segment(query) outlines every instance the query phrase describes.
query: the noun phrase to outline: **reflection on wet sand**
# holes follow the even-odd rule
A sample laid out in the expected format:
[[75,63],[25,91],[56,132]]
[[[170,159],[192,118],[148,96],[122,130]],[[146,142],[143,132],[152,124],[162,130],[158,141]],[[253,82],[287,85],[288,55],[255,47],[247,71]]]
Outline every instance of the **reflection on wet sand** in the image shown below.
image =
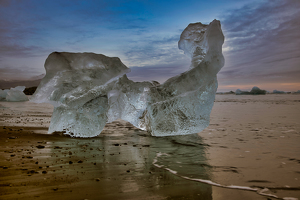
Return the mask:
[[[50,122],[53,106],[46,104],[35,104],[31,102],[0,102],[0,199],[143,199],[209,199],[218,200],[229,199],[233,200],[248,199],[275,199],[258,195],[257,192],[262,191],[266,194],[275,195],[280,198],[289,197],[300,198],[299,175],[299,168],[300,156],[299,152],[300,126],[299,120],[300,106],[299,95],[271,95],[253,96],[217,95],[211,115],[211,121],[210,126],[199,134],[201,138],[196,136],[159,138],[151,137],[145,132],[140,131],[124,121],[117,121],[107,125],[104,132],[98,137],[86,139],[70,138],[59,135],[46,135]],[[223,186],[235,185],[259,189],[254,192],[242,190],[216,187],[213,183]],[[211,181],[210,185],[197,182],[200,180]]]
[[[163,158],[158,162],[175,169],[180,173],[204,179],[210,178],[205,157],[205,147],[198,136],[194,136],[196,140],[192,142],[188,139],[181,137],[156,138],[136,129],[126,122],[120,121],[108,125],[104,133],[97,137],[88,139],[72,138],[56,135],[33,134],[27,132],[25,127],[20,131],[7,127],[2,128],[1,152],[6,152],[2,156],[0,165],[1,181],[1,196],[5,199],[30,199],[35,198],[39,199],[56,198],[63,196],[63,199],[176,199],[200,199],[207,200],[212,199],[212,189],[210,185],[188,181],[175,176],[164,170],[155,167],[152,163],[158,152],[163,152],[171,156]],[[15,146],[5,147],[15,141]],[[16,139],[8,139],[12,134]],[[11,132],[6,133],[6,129],[12,129]],[[117,126],[119,131],[113,131]]]

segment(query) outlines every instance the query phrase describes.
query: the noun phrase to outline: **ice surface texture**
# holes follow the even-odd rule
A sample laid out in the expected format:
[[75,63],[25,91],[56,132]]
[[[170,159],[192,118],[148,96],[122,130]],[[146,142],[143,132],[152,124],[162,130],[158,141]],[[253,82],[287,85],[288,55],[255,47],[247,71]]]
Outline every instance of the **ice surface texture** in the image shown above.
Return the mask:
[[91,53],[77,53],[55,52],[49,55],[45,63],[46,75],[41,82],[31,101],[40,103],[45,102],[55,105],[49,129],[49,133],[57,131],[76,137],[92,137],[100,134],[106,123],[119,119],[126,120],[142,130],[147,130],[154,136],[186,135],[200,132],[209,125],[210,113],[213,106],[217,84],[217,74],[224,64],[224,58],[222,54],[222,46],[224,38],[219,21],[215,20],[208,25],[198,23],[190,24],[182,33],[178,45],[192,60],[190,70],[169,79],[163,85],[156,82],[135,82],[128,79],[126,75],[130,70],[117,58]]
[[25,86],[18,86],[14,88],[11,88],[9,91],[8,89],[2,90],[0,88],[0,100],[5,101],[17,102],[22,101],[26,101],[30,100],[28,98],[23,92],[25,90]]

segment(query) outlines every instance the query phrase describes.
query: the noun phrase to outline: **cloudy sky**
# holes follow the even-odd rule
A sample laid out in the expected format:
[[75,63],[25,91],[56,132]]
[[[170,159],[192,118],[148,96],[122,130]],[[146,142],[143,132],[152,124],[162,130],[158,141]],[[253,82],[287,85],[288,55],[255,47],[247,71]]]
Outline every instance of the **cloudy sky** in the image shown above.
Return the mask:
[[226,64],[218,74],[219,86],[219,91],[227,91],[239,89],[251,89],[254,85],[271,91],[275,89],[289,91],[300,90],[300,0],[195,0],[184,1],[174,0],[170,1],[160,0],[123,0],[12,0],[0,0],[0,80],[26,79],[45,73],[43,65],[45,60],[50,53],[54,51],[83,52],[93,52],[121,58],[124,64],[131,68],[132,72],[127,75],[135,81],[150,80],[156,80],[162,83],[167,79],[188,69],[190,61],[177,46],[180,34],[189,23],[200,22],[209,24],[214,18],[220,20],[225,38],[223,49]]

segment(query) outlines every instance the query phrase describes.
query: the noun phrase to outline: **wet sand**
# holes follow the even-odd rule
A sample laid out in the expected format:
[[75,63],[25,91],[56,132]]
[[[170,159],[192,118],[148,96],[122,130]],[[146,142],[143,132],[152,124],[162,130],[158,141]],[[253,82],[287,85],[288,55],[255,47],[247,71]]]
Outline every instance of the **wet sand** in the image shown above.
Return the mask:
[[0,102],[0,199],[135,199],[201,199],[205,200],[238,199],[276,199],[260,195],[256,192],[247,191],[239,189],[228,189],[182,178],[186,177],[190,179],[209,180],[222,186],[236,185],[257,188],[265,194],[275,195],[280,198],[287,197],[300,198],[300,95],[271,95],[253,96],[217,95],[211,116],[210,126],[197,135],[158,138],[152,137],[146,132],[137,129],[125,121],[116,121],[107,125],[102,133],[97,137],[85,139],[81,138],[72,138],[56,134],[47,134],[53,107],[46,104],[36,104],[29,102]]

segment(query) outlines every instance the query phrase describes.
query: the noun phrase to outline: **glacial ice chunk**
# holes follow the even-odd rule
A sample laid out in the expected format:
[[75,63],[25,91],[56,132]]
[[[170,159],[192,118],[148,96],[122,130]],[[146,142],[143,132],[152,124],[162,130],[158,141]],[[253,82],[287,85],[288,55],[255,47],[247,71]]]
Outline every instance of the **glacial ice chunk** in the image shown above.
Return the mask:
[[259,88],[256,86],[255,86],[251,89],[250,93],[256,95],[266,94],[267,91],[265,90],[263,90]]
[[265,90],[263,90],[259,88],[256,86],[254,86],[249,93],[249,91],[243,91],[239,89],[237,89],[235,93],[237,94],[235,95],[263,95],[267,93],[267,91]]
[[10,90],[6,89],[4,90],[0,89],[0,100],[5,100],[7,95],[7,92]]
[[23,92],[24,91],[26,87],[24,86],[18,86],[14,88],[11,88],[11,90],[15,91],[19,91]]
[[50,103],[55,106],[49,129],[50,133],[55,131],[64,132],[69,135],[80,137],[91,137],[99,134],[107,122],[108,99],[107,96],[113,81],[124,74],[130,71],[119,59],[115,57],[111,58],[101,54],[89,53],[79,53],[53,52],[48,57],[45,63],[46,75],[42,80],[36,91],[33,95],[31,101],[38,103]]
[[89,53],[79,53],[57,52],[52,52],[45,61],[45,66],[46,74],[42,80],[33,96],[32,101],[38,103],[50,103],[57,107],[70,99],[79,97],[96,86],[104,85],[115,78],[131,71],[119,60],[121,59],[115,57],[111,58],[101,54]]
[[0,90],[0,100],[10,101],[13,102],[26,101],[30,100],[28,98],[23,92],[25,90],[25,86],[18,86],[14,88],[9,89],[11,90],[6,89],[4,90]]
[[154,136],[161,136],[182,135],[198,133],[208,126],[217,88],[217,74],[224,64],[224,58],[222,54],[222,46],[224,38],[219,21],[215,20],[208,25],[200,23],[190,24],[183,32],[178,43],[179,48],[191,57],[191,69],[160,84],[156,82],[135,82],[128,79],[126,75],[130,70],[117,58],[108,57],[101,54],[56,52],[50,54],[45,63],[46,75],[42,80],[31,100],[38,103],[46,102],[55,105],[49,129],[49,133],[57,131],[76,137],[92,137],[100,134],[106,123],[119,119],[126,120],[138,128],[149,131]]
[[239,95],[244,94],[249,92],[247,91],[242,91],[241,89],[237,89],[235,92],[236,95]]
[[273,94],[285,94],[286,92],[285,91],[273,90]]

